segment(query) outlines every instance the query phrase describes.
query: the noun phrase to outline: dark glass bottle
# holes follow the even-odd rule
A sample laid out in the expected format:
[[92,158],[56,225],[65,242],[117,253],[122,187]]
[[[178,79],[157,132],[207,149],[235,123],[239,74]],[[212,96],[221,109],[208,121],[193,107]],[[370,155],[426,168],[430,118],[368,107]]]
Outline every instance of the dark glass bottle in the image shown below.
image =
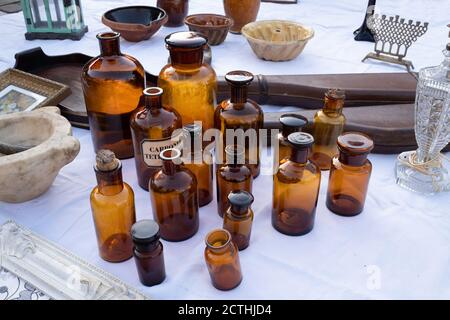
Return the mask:
[[122,180],[122,169],[121,162],[115,157],[114,153],[108,150],[100,150],[97,154],[96,163],[94,167],[98,184],[92,191],[90,197],[90,201],[100,254],[101,258],[110,262],[120,262],[128,259],[132,257],[133,246],[130,231],[132,226],[136,220],[135,214],[134,195],[132,188]]
[[345,125],[345,118],[342,113],[345,97],[345,93],[343,90],[335,89],[329,89],[325,95],[325,103],[323,109],[318,111],[314,117],[313,126],[313,134],[315,141],[310,159],[315,162],[320,168],[322,170],[329,170],[331,165],[331,159],[338,153],[336,141],[338,136],[342,133]]
[[183,165],[187,168],[196,176],[199,199],[199,206],[201,207],[210,203],[213,198],[213,162],[211,153],[207,152],[203,152],[201,136],[201,126],[194,124],[191,124],[184,126],[187,138],[185,141],[186,145],[183,146]]
[[250,207],[254,200],[253,195],[245,191],[234,190],[227,196],[231,206],[229,208],[224,216],[223,229],[229,231],[232,237],[232,241],[235,243],[239,250],[244,250],[249,246],[253,219],[254,215],[252,210]]
[[115,32],[107,32],[96,35],[100,43],[101,54],[87,63],[83,68],[81,77],[84,96],[94,148],[96,152],[101,149],[108,149],[114,152],[119,159],[133,157],[133,148],[130,127],[130,115],[136,108],[145,85],[145,73],[141,64],[134,58],[120,52],[120,34]]
[[250,193],[252,192],[252,188],[253,178],[250,169],[245,165],[244,150],[242,146],[230,145],[225,148],[226,160],[226,164],[222,166],[219,166],[216,172],[217,206],[219,216],[223,217],[229,206],[228,196],[231,191],[238,190],[246,191]]
[[306,118],[303,116],[295,114],[283,114],[280,118],[280,122],[282,126],[282,129],[278,137],[279,144],[278,153],[278,163],[281,164],[282,162],[287,161],[290,156],[291,152],[291,146],[288,141],[289,134],[302,131],[302,128],[306,126],[308,122]]
[[227,230],[219,229],[211,231],[205,238],[206,246],[204,254],[207,267],[214,287],[220,290],[230,290],[238,286],[242,280],[242,276],[238,250],[236,245],[233,242],[230,234]]
[[133,253],[140,281],[144,286],[153,286],[162,283],[166,277],[163,250],[163,246],[160,240],[160,229],[158,224],[152,220],[142,220],[132,225],[131,234],[134,245]]
[[317,165],[308,160],[309,151],[314,141],[313,137],[309,134],[301,132],[297,132],[289,135],[288,140],[292,147],[292,152],[289,160],[280,165],[278,172],[274,175],[273,190],[272,224],[275,229],[284,234],[296,236],[305,234],[309,232],[313,229],[321,176],[320,170]]
[[[257,103],[247,98],[248,87],[253,80],[253,75],[246,71],[233,71],[226,74],[225,78],[231,88],[231,99],[220,102],[215,111],[215,125],[217,129],[221,130],[223,141],[217,145],[219,149],[231,144],[241,145],[245,146],[245,156],[246,162],[252,172],[254,179],[259,175],[260,169],[259,138],[259,129],[262,129],[264,120],[263,111]],[[229,135],[234,130],[235,135]]]
[[161,8],[167,13],[168,17],[168,22],[164,25],[167,27],[178,27],[184,25],[184,20],[188,13],[189,7],[189,0],[157,0],[157,7]]
[[338,137],[338,141],[339,155],[332,158],[332,163],[329,180],[326,204],[329,210],[337,214],[344,216],[353,216],[362,212],[363,210],[372,168],[372,163],[366,158],[374,146],[373,141],[367,136],[361,133],[351,132],[347,132]]
[[162,162],[159,157],[160,151],[170,148],[181,148],[182,142],[182,125],[181,116],[174,110],[168,106],[162,106],[161,97],[163,94],[163,89],[156,87],[151,87],[144,90],[140,103],[137,109],[132,113],[130,122],[135,154],[135,160],[138,179],[139,184],[143,189],[148,190],[150,177],[162,167]]
[[164,91],[163,104],[171,106],[178,111],[182,118],[183,125],[191,124],[197,121],[201,122],[203,132],[214,127],[214,110],[216,102],[217,82],[216,75],[211,66],[203,63],[203,51],[204,47],[207,43],[206,37],[194,32],[178,32],[170,35],[165,38],[166,45],[170,53],[171,63],[165,66],[161,71],[159,75],[158,84]]
[[187,169],[181,166],[181,152],[177,149],[168,149],[161,152],[160,157],[163,163],[162,169],[153,175],[150,179],[150,191],[153,213],[155,221],[159,224],[161,231],[161,236],[164,240],[171,241],[182,241],[191,237],[198,231],[199,225],[199,208],[198,201],[197,182],[194,174]]

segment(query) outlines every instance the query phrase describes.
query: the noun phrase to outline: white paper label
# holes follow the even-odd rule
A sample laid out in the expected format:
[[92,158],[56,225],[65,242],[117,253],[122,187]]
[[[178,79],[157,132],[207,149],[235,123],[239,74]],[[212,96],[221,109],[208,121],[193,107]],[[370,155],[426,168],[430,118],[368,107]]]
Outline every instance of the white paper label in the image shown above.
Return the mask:
[[161,151],[171,148],[175,148],[181,150],[182,148],[182,133],[177,135],[177,136],[159,140],[153,140],[147,139],[143,140],[141,144],[142,152],[143,159],[145,164],[151,167],[162,166],[162,161],[159,157]]

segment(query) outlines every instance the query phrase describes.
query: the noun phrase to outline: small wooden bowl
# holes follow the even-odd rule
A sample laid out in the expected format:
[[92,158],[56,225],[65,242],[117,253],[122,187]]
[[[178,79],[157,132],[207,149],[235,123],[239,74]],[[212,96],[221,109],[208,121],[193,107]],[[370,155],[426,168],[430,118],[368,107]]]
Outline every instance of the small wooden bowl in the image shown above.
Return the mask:
[[200,32],[208,38],[208,44],[213,45],[218,45],[224,42],[227,36],[229,30],[233,24],[233,20],[229,17],[221,15],[213,14],[194,14],[196,15],[191,15],[185,18],[185,24],[188,25],[190,31]]
[[102,17],[102,23],[109,27],[114,31],[119,32],[124,39],[133,42],[137,42],[148,39],[156,33],[168,20],[168,16],[164,10],[156,7],[146,6],[128,6],[113,9],[106,12]]
[[291,60],[300,55],[307,43],[314,35],[314,29],[295,22],[280,20],[266,20],[253,22],[246,25],[242,28],[242,33],[246,38],[249,44],[257,56],[262,59],[272,61],[284,61]]

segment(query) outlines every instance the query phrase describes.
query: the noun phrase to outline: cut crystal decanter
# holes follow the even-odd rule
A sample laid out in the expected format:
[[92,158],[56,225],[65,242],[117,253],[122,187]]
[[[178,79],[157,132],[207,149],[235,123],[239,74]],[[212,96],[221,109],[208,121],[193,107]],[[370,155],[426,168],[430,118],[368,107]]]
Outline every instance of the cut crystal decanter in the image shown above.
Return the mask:
[[427,194],[432,194],[450,190],[450,159],[440,152],[450,141],[450,42],[444,51],[445,60],[438,66],[425,68],[420,71],[417,89],[415,107],[415,134],[418,147],[416,151],[401,153],[398,157],[396,167],[396,182],[401,186],[414,191]]

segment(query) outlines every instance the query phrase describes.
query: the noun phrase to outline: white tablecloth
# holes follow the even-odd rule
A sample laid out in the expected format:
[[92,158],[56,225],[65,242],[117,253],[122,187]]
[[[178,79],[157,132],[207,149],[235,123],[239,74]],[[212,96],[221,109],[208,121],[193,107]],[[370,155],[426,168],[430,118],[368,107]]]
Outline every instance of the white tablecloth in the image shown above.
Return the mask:
[[[228,292],[220,292],[212,287],[203,257],[204,237],[209,230],[222,226],[214,202],[200,210],[201,222],[200,230],[193,238],[181,243],[164,242],[167,278],[163,284],[149,289],[140,285],[133,260],[118,264],[106,263],[99,258],[89,203],[89,193],[96,183],[93,168],[94,154],[89,131],[74,128],[74,135],[81,141],[81,151],[75,161],[63,168],[48,192],[35,200],[20,204],[0,203],[0,223],[12,219],[106,270],[157,299],[173,299],[310,298],[450,298],[450,194],[443,194],[431,197],[420,196],[401,189],[395,184],[394,173],[395,155],[370,155],[374,168],[364,212],[357,217],[343,218],[330,213],[324,205],[328,173],[323,174],[314,230],[310,234],[300,237],[288,237],[275,231],[270,224],[272,177],[267,175],[256,178],[254,193],[256,200],[253,206],[255,217],[250,248],[240,253],[244,279],[238,288]],[[233,69],[245,69],[255,73],[272,74],[376,72],[399,72],[400,68],[379,63],[360,63],[361,58],[373,48],[373,44],[353,41],[351,32],[361,24],[367,1],[352,1],[300,0],[298,5],[262,4],[259,19],[291,19],[312,26],[317,33],[299,58],[291,62],[277,63],[262,61],[256,58],[242,37],[230,34],[223,45],[213,48],[213,65],[219,75]],[[107,29],[100,22],[101,14],[110,8],[128,4],[140,3],[153,5],[155,1],[122,1],[83,0],[86,20],[90,31],[81,41],[26,41],[23,36],[25,31],[22,13],[0,16],[1,32],[0,71],[14,65],[14,53],[40,45],[46,53],[54,55],[78,52],[94,55],[98,53],[96,33]],[[430,22],[429,30],[411,49],[408,55],[417,68],[438,64],[442,59],[441,50],[447,42],[447,27],[450,4],[449,0],[379,0],[377,11]],[[167,53],[163,44],[164,35],[184,28],[176,29],[163,28],[149,41],[138,43],[122,42],[123,51],[137,57],[149,72],[157,74],[166,61]],[[123,178],[135,189],[138,219],[152,218],[149,195],[138,187],[133,159],[123,161]],[[191,13],[208,12],[223,13],[222,0],[191,0]]]

